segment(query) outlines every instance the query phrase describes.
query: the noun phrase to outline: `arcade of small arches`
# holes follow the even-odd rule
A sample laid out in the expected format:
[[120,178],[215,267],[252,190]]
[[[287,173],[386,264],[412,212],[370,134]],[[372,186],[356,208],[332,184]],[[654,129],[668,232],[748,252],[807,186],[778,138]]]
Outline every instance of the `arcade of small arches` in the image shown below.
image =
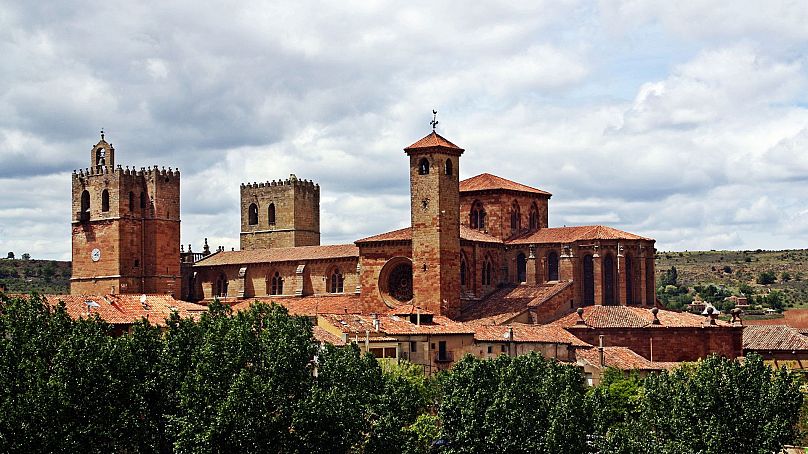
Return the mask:
[[[469,226],[473,229],[485,231],[487,227],[486,223],[487,213],[481,200],[476,200],[472,203],[469,215]],[[511,234],[522,232],[523,221],[520,204],[515,199],[511,204],[508,213],[509,223]],[[532,201],[527,219],[527,229],[533,231],[540,229],[539,213],[539,209],[536,203]]]
[[[89,191],[86,189],[82,191],[80,198],[80,221],[85,222],[89,220],[91,215],[91,196]],[[110,191],[106,188],[101,191],[101,213],[107,213],[110,211]],[[127,206],[130,214],[135,214],[137,205],[135,201],[136,197],[134,191],[129,191],[127,201],[128,201]],[[139,198],[139,206],[140,210],[145,210],[150,204],[147,196],[145,192],[141,190]]]

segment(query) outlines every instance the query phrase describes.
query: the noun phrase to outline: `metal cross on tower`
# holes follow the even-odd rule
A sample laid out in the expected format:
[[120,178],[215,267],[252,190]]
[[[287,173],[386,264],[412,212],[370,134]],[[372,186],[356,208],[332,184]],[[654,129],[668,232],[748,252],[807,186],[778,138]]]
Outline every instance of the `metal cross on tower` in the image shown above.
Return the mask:
[[435,129],[439,122],[436,119],[437,111],[433,109],[433,119],[430,123],[432,126],[433,131],[435,131]]

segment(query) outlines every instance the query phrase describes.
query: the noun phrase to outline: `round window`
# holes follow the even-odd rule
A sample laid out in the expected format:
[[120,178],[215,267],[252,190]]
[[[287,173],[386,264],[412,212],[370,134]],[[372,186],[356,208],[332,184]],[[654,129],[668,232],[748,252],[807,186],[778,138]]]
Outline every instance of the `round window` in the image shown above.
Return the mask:
[[399,304],[411,301],[413,297],[413,282],[412,278],[413,274],[412,263],[410,259],[405,257],[396,257],[387,261],[381,271],[379,278],[379,289],[386,304],[392,308]]

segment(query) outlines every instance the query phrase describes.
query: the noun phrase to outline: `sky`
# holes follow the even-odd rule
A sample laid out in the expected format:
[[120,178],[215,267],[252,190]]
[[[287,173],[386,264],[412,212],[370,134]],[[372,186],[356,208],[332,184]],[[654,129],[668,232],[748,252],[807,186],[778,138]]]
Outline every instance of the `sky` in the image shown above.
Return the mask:
[[551,192],[549,226],[604,224],[656,239],[659,250],[760,249],[806,248],[808,223],[808,2],[800,1],[454,1],[224,2],[55,1],[33,2],[0,0],[0,249],[43,259],[70,260],[71,172],[89,166],[89,152],[103,127],[121,165],[174,167],[181,170],[181,241],[199,251],[205,237],[212,246],[239,247],[239,184],[286,178],[291,174],[320,183],[322,244],[344,243],[409,224],[408,161],[402,149],[431,131],[432,109],[438,109],[438,133],[465,149],[460,165],[461,179],[487,172]]

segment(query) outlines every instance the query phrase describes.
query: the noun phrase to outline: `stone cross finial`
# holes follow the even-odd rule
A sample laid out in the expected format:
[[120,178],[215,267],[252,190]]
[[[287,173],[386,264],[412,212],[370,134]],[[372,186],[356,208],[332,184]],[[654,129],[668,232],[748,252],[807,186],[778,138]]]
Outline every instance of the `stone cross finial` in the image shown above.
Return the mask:
[[102,128],[100,132],[101,138],[103,141],[105,137],[105,134],[103,128]]

